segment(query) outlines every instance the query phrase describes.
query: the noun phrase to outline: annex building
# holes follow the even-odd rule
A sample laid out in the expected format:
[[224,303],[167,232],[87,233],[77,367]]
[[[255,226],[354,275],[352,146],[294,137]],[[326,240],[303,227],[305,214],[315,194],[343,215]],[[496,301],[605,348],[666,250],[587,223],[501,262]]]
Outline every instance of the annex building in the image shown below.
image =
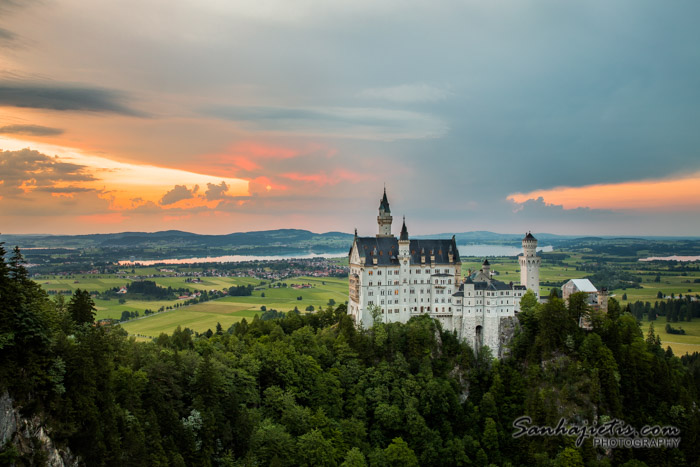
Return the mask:
[[413,316],[425,314],[440,321],[443,329],[455,331],[460,339],[466,340],[475,350],[487,344],[496,356],[500,355],[504,328],[512,325],[512,320],[519,309],[520,300],[527,289],[532,289],[539,297],[539,273],[540,259],[536,254],[537,241],[529,232],[523,240],[523,253],[519,259],[521,270],[521,284],[506,283],[493,279],[488,260],[484,261],[482,269],[463,278],[460,256],[454,236],[450,239],[410,239],[404,218],[399,238],[391,234],[392,218],[389,204],[385,190],[379,206],[378,233],[372,237],[355,236],[349,254],[349,291],[348,312],[358,326],[370,327],[373,323],[372,309],[385,322],[406,322]]

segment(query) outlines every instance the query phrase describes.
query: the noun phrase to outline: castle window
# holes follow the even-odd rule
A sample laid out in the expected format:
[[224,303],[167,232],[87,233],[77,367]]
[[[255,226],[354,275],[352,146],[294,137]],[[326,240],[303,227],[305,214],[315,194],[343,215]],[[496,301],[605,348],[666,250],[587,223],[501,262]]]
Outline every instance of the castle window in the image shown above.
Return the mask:
[[371,286],[373,285],[372,281],[369,281],[368,285]]
[[399,291],[397,288],[395,291],[395,295],[398,295]]
[[369,273],[369,276],[371,276],[373,275],[373,271],[369,271],[368,275]]
[[382,273],[381,269],[380,271],[379,269],[377,272],[378,275],[381,275]]

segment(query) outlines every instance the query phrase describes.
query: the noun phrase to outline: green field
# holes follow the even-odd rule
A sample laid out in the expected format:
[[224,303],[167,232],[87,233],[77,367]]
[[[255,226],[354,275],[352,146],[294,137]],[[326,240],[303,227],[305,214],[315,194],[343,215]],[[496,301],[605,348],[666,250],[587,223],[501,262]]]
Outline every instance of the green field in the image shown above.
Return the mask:
[[[337,304],[344,303],[347,299],[347,279],[299,277],[283,281],[289,285],[285,288],[265,288],[247,297],[229,297],[193,305],[122,323],[122,327],[131,335],[141,338],[157,337],[161,332],[170,333],[178,326],[187,327],[198,332],[204,332],[208,329],[215,330],[218,322],[225,329],[244,318],[251,319],[257,314],[262,313],[261,306],[280,311],[289,311],[297,307],[302,313],[311,304],[317,310],[326,306],[331,298]],[[312,288],[300,289],[292,288],[292,284],[312,284]],[[296,300],[300,295],[302,300]]]
[[[655,334],[659,335],[663,349],[670,346],[676,356],[680,356],[689,353],[700,352],[700,320],[696,320],[689,322],[668,323],[675,328],[681,328],[686,331],[686,335],[672,334],[666,333],[665,328],[667,323],[665,317],[661,317],[654,322],[654,328]],[[646,338],[649,327],[650,321],[644,320],[640,326]]]

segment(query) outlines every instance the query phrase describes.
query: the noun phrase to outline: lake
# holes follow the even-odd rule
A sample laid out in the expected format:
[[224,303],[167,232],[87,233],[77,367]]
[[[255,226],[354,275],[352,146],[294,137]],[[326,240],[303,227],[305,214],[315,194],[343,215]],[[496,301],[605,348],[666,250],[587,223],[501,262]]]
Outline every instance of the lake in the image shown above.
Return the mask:
[[673,255],[675,256],[656,257],[652,257],[642,258],[638,260],[642,262],[655,261],[674,261],[687,262],[700,261],[700,256],[681,256]]
[[237,262],[260,261],[268,261],[298,259],[331,258],[345,257],[348,253],[328,253],[324,254],[287,255],[271,256],[241,255],[230,255],[210,257],[202,257],[174,259],[140,260],[136,259],[132,260],[123,260],[118,262],[119,265],[131,265],[138,264],[144,266],[151,266],[157,264],[181,264],[204,263],[226,263]]
[[[257,261],[268,261],[298,259],[331,258],[347,257],[347,253],[326,253],[324,254],[290,255],[268,256],[244,255],[230,255],[210,257],[180,258],[161,259],[153,260],[123,260],[118,262],[119,265],[133,265],[138,264],[144,266],[151,266],[157,264],[182,264],[205,263],[223,263]],[[460,256],[491,257],[516,256],[522,253],[522,248],[518,247],[502,245],[470,244],[472,245],[458,245]],[[554,248],[551,246],[537,247],[537,251],[551,252]]]
[[[458,245],[459,251],[461,256],[488,257],[517,256],[523,252],[522,247],[509,246],[505,245],[471,244],[465,244],[463,245]],[[537,251],[548,252],[553,251],[553,246],[550,246],[537,247]]]

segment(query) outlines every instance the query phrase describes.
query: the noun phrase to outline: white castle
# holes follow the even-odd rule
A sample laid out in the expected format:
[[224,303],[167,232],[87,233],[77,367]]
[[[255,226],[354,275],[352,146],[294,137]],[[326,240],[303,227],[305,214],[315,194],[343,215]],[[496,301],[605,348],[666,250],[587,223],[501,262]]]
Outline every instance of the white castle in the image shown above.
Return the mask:
[[378,231],[376,237],[358,237],[356,232],[349,255],[349,291],[348,312],[358,326],[371,327],[374,321],[369,308],[380,310],[379,318],[384,322],[406,322],[413,316],[425,314],[440,321],[443,329],[456,331],[458,337],[467,341],[476,351],[485,344],[498,356],[501,352],[501,335],[505,326],[512,326],[512,319],[519,310],[520,301],[526,290],[531,288],[539,298],[539,273],[540,259],[536,254],[537,240],[529,232],[522,241],[524,252],[519,259],[521,271],[521,285],[507,284],[492,278],[488,260],[484,261],[481,270],[462,278],[462,266],[454,235],[451,239],[410,239],[404,219],[399,239],[391,234],[392,217],[385,189],[379,206]]

